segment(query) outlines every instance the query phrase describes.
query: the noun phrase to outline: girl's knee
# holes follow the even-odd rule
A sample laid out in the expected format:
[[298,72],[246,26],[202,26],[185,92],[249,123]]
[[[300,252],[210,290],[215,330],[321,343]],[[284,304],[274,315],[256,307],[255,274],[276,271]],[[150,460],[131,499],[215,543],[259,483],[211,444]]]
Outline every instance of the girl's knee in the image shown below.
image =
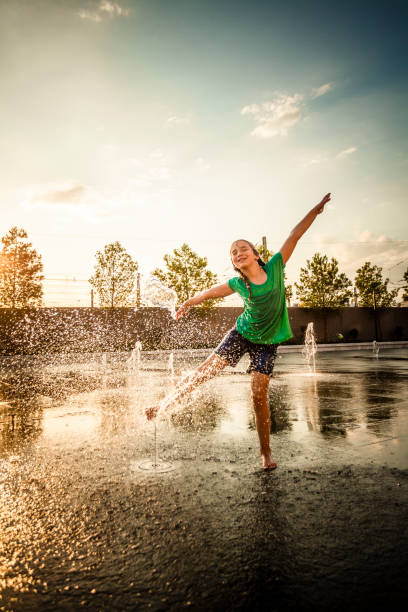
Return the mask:
[[252,396],[252,403],[255,410],[262,409],[264,408],[267,403],[267,389],[252,389],[251,398]]
[[260,403],[266,402],[267,398],[268,389],[269,383],[269,379],[265,380],[264,379],[254,378],[251,385],[251,394],[253,402]]

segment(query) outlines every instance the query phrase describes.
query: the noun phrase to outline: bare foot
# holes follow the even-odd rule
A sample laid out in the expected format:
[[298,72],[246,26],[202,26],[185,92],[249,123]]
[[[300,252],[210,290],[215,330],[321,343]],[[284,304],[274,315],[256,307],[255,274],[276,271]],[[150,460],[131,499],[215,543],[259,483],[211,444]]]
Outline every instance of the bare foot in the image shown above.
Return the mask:
[[145,415],[147,419],[149,421],[155,418],[157,415],[159,409],[156,405],[155,407],[150,407],[145,410]]
[[275,462],[272,458],[270,452],[269,454],[261,455],[262,459],[263,469],[266,470],[272,470],[277,468],[277,464]]

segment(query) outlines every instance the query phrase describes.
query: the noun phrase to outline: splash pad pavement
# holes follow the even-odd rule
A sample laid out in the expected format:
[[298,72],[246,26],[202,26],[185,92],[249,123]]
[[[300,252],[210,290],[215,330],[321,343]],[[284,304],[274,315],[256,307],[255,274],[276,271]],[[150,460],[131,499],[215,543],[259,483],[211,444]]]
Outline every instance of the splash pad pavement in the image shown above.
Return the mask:
[[271,386],[272,449],[279,468],[270,474],[260,470],[257,437],[251,412],[249,382],[244,363],[206,384],[168,418],[156,422],[157,461],[169,464],[173,470],[140,469],[141,462],[155,463],[154,423],[146,423],[142,411],[169,391],[179,375],[202,360],[192,354],[134,355],[116,354],[50,358],[3,358],[0,363],[0,483],[2,532],[0,536],[0,610],[44,610],[88,608],[95,610],[178,610],[183,608],[205,610],[351,610],[391,608],[407,594],[405,576],[408,552],[406,531],[408,410],[408,349],[380,349],[378,356],[372,351],[317,352],[314,376],[297,351],[281,354]]

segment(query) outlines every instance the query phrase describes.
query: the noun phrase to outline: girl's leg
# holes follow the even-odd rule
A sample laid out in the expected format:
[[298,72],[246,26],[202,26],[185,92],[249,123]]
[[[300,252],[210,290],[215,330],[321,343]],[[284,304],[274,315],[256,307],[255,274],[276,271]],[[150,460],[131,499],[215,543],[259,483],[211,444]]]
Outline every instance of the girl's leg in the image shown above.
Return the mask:
[[270,443],[270,412],[267,397],[267,393],[270,379],[268,375],[254,371],[251,371],[251,387],[252,403],[255,415],[255,420],[260,446],[260,452],[264,469],[273,469],[277,467],[271,456]]
[[176,389],[170,393],[161,401],[159,405],[146,410],[146,415],[149,420],[155,417],[160,410],[167,410],[170,406],[178,401],[187,394],[191,392],[202,383],[210,379],[227,366],[228,362],[217,355],[213,353],[191,374],[184,377],[178,384]]

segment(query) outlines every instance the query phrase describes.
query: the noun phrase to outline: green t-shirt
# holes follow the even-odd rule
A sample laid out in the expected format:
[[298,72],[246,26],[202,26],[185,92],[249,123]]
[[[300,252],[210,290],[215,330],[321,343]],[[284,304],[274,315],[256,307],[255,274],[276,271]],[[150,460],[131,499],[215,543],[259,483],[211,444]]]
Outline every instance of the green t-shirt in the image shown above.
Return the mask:
[[249,282],[251,289],[251,298],[242,277],[234,277],[228,281],[229,287],[243,298],[244,304],[244,312],[238,317],[236,325],[238,332],[253,343],[262,344],[272,344],[284,342],[293,336],[290,326],[287,309],[283,273],[284,266],[281,254],[279,251],[267,262],[264,268],[268,278],[264,283],[259,285]]

